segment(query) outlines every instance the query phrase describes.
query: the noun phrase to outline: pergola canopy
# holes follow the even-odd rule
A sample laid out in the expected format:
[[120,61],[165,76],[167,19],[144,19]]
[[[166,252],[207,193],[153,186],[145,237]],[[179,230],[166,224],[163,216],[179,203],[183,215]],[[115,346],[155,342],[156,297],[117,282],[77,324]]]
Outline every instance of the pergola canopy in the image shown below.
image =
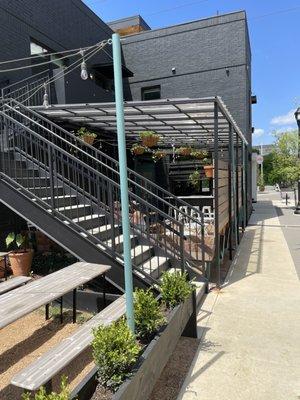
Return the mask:
[[[158,133],[161,137],[160,146],[165,147],[173,145],[183,145],[190,144],[199,147],[212,147],[217,129],[219,147],[227,146],[229,142],[229,135],[230,129],[238,136],[241,141],[247,144],[245,137],[222,101],[218,96],[211,98],[183,99],[171,99],[147,101],[130,101],[124,103],[126,137],[128,145],[136,141],[141,131],[150,130]],[[51,105],[48,109],[41,106],[33,108],[43,115],[58,122],[67,122],[74,125],[84,125],[100,132],[107,142],[117,142],[117,127],[115,103],[91,103],[89,104],[81,104]]]

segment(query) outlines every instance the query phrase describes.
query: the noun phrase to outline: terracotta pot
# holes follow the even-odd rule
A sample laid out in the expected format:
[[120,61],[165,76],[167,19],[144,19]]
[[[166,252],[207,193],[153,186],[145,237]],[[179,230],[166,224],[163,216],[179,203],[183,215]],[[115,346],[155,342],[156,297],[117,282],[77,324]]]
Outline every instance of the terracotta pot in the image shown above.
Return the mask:
[[93,144],[95,140],[95,137],[87,135],[88,136],[83,136],[83,138],[82,138],[84,142],[90,145],[94,145]]
[[32,263],[33,255],[33,250],[29,250],[25,252],[13,252],[9,254],[9,260],[12,271],[14,276],[28,276],[30,272]]
[[208,165],[204,166],[205,177],[206,176],[208,178],[213,178],[213,169],[214,171],[213,165]]
[[144,137],[142,138],[142,142],[143,146],[151,148],[152,147],[156,146],[159,140],[159,137],[154,136],[150,136],[148,137]]
[[5,270],[5,263],[3,258],[1,261],[0,259],[0,278],[4,278],[5,274],[4,272]]

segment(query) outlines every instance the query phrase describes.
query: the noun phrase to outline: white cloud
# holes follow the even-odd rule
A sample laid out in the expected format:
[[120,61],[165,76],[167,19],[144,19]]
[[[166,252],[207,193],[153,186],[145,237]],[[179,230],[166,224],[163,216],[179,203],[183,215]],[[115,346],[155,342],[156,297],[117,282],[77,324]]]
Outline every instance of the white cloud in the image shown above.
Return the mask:
[[259,128],[255,128],[253,135],[255,137],[261,137],[264,133],[265,132],[264,129]]
[[294,112],[295,114],[295,112],[294,108],[287,113],[287,114],[274,117],[273,119],[272,117],[271,123],[272,125],[276,125],[280,126],[284,125],[288,125],[296,123]]
[[294,131],[296,130],[296,127],[290,126],[285,126],[275,129],[275,132],[278,133],[284,133]]

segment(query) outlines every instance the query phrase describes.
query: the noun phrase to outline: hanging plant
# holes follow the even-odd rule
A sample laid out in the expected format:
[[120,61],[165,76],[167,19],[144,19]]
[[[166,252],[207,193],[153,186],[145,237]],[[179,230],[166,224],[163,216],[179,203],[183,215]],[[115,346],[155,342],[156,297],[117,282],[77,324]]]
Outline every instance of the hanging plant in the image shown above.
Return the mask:
[[194,172],[190,174],[188,180],[190,185],[197,191],[201,190],[200,189],[200,176],[201,176],[199,171],[197,170],[194,171]]
[[141,145],[137,143],[136,143],[132,145],[131,149],[131,153],[134,155],[143,155],[146,151],[147,150],[146,147]]
[[140,133],[139,136],[142,142],[142,145],[146,147],[151,148],[157,145],[158,141],[159,141],[160,137],[159,135],[152,131],[144,131]]
[[176,154],[178,154],[180,156],[190,156],[192,151],[192,148],[190,147],[184,146],[186,147],[181,147],[176,150]]
[[92,145],[93,145],[94,141],[97,136],[97,134],[88,130],[87,128],[83,127],[81,127],[77,132],[77,136],[81,138],[84,142],[89,144]]
[[205,150],[203,150],[193,149],[190,154],[191,157],[198,160],[205,160],[208,156],[208,152]]
[[154,151],[152,155],[152,158],[154,162],[156,162],[162,159],[167,155],[165,151],[161,150],[157,149],[159,150]]

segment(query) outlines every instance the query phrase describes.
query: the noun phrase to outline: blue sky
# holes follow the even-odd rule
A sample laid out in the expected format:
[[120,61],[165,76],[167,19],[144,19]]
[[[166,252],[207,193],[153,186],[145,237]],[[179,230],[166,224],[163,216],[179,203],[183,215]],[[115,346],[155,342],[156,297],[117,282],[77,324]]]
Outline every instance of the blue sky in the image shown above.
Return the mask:
[[258,104],[253,106],[253,125],[256,129],[253,138],[253,144],[270,143],[274,140],[272,134],[274,130],[284,131],[296,128],[293,112],[300,104],[300,43],[299,39],[300,13],[300,4],[299,0],[192,0],[83,0],[104,22],[133,15],[140,14],[153,29],[214,15],[218,12],[225,13],[245,9],[248,17],[252,52],[252,92],[258,96]]

